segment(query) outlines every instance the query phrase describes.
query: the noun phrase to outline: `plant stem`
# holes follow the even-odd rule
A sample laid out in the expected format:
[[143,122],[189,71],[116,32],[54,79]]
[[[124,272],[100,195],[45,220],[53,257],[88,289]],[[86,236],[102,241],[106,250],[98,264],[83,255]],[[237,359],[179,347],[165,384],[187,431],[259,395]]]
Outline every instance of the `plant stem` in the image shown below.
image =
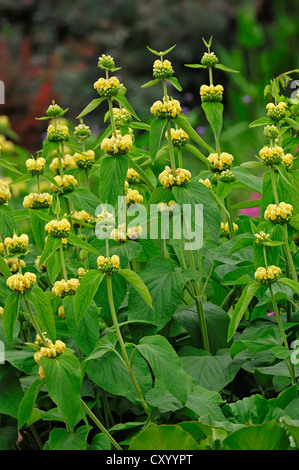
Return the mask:
[[[198,317],[200,330],[202,339],[203,349],[210,352],[209,340],[206,322],[203,309],[202,294],[202,280],[193,283],[195,294],[195,302],[197,310]],[[193,252],[191,250],[187,250],[190,267],[193,269],[197,269],[195,267]],[[201,262],[201,250],[199,250],[199,272],[202,277]]]
[[270,169],[271,178],[273,194],[276,206],[277,205],[279,205],[279,201],[277,189],[275,175],[274,167],[271,164]]
[[[65,175],[64,174],[62,163],[63,153],[64,153],[63,144],[59,144],[59,148],[58,148],[57,152],[59,167],[59,171],[61,178]],[[60,151],[61,148],[61,153]]]
[[89,408],[83,400],[81,398],[81,407],[101,431],[103,433],[107,436],[114,447],[118,450],[123,450],[120,446],[114,439],[111,435],[102,424],[94,414]]
[[179,168],[183,168],[182,152],[181,148],[176,149],[178,150],[178,164]]
[[210,85],[213,85],[213,80],[212,67],[207,68],[209,69],[209,77]]
[[63,248],[61,245],[59,248],[61,263],[63,273],[63,277],[67,282],[67,272],[66,268],[64,255]]
[[170,161],[173,174],[174,175],[175,175],[176,167],[175,162],[174,151],[172,142],[171,137],[171,124],[169,119],[167,119],[166,127],[167,131],[167,136],[169,152]]
[[[114,118],[113,111],[113,107],[112,100],[109,96],[108,98],[108,102],[110,118],[112,129],[113,136],[115,137],[117,136],[117,132]],[[109,72],[106,68],[106,78],[108,81],[109,77]]]
[[126,349],[124,341],[120,330],[114,305],[113,296],[112,283],[112,279],[111,275],[107,274],[106,276],[107,280],[107,285],[108,297],[109,305],[114,327],[116,332],[122,353],[126,366],[128,372],[133,385],[143,407],[146,413],[149,414],[149,409],[147,404],[145,401],[139,386],[132,368],[130,362]]
[[229,233],[230,239],[232,239],[234,235],[234,230],[232,217],[232,213],[230,201],[230,196],[229,194],[225,197],[224,201],[225,207],[229,215],[228,214],[227,220],[229,229]]
[[29,315],[32,323],[36,331],[40,337],[44,347],[48,348],[48,345],[42,332],[36,321],[30,306],[28,301],[24,298],[25,304]]
[[37,178],[37,188],[39,195],[41,193],[40,182],[40,177],[38,174],[36,178]]
[[[281,333],[284,345],[289,351],[289,348],[286,335],[283,326],[278,308],[273,291],[272,287],[270,284],[269,289],[272,303],[274,311],[275,312],[278,323]],[[294,370],[294,366],[290,360],[291,359],[286,359],[288,360],[285,360],[287,366],[290,373],[291,379],[293,385],[297,383],[296,382]]]

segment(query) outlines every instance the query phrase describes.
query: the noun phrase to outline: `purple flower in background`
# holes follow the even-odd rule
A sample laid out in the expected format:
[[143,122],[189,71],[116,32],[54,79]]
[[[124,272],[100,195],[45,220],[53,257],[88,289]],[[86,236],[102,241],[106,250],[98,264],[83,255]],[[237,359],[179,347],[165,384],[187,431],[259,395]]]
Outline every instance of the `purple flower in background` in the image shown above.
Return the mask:
[[[258,206],[256,207],[254,207],[240,210],[240,214],[246,215],[252,217],[260,217],[260,207]],[[257,193],[252,193],[250,200],[254,200],[260,198],[260,195]]]
[[184,107],[183,106],[182,111],[184,114],[188,114],[188,113],[190,109],[189,107]]
[[248,104],[252,102],[252,97],[249,95],[244,95],[242,98],[243,103]]
[[267,316],[274,316],[275,314],[275,312],[269,312],[268,311]]
[[91,128],[92,135],[93,134],[98,134],[100,131],[100,127],[97,125],[93,125]]
[[196,130],[199,135],[204,135],[206,131],[206,128],[203,126],[198,126],[197,125]]
[[191,92],[188,92],[184,94],[184,99],[186,102],[190,102],[192,101],[194,96]]

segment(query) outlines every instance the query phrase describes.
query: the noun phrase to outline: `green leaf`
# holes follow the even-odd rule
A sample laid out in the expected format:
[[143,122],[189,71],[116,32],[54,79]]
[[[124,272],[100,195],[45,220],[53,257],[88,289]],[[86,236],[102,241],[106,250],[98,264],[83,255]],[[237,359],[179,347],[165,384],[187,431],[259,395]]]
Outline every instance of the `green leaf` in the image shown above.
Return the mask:
[[73,191],[64,195],[68,199],[73,203],[75,209],[80,210],[84,210],[90,214],[94,215],[96,209],[101,203],[100,199],[93,193],[87,189],[83,188],[78,188]]
[[48,298],[44,292],[41,288],[36,286],[29,292],[25,293],[25,299],[32,303],[36,309],[37,319],[38,323],[43,327],[43,331],[47,331],[47,336],[55,343],[56,337],[56,332],[54,316],[52,307],[50,302]]
[[244,209],[248,208],[259,207],[261,204],[262,199],[261,198],[257,198],[259,199],[251,200],[235,204],[230,207],[235,210]]
[[[216,242],[219,240],[220,230],[220,213],[219,208],[213,196],[208,188],[200,182],[190,181],[184,186],[172,187],[173,194],[177,202],[182,208],[184,204],[190,204],[191,206],[203,204],[203,226],[204,232],[208,233]],[[196,222],[200,223],[200,221],[194,221]]]
[[5,278],[6,279],[11,276],[11,274],[10,269],[9,269],[7,264],[2,256],[0,254],[0,272]]
[[151,309],[134,289],[130,289],[129,296],[128,320],[147,320],[158,327],[154,327],[139,325],[130,326],[131,331],[140,338],[145,332],[148,334],[155,334],[163,328],[171,318],[175,312],[177,307],[180,302],[182,292],[187,280],[182,274],[182,270],[176,267],[171,261],[159,257],[150,259],[140,276],[148,289],[152,299],[154,310]]
[[206,41],[202,36],[202,39],[204,43],[207,48],[210,48],[212,44],[213,35],[212,35],[207,43]]
[[169,82],[179,91],[182,91],[182,88],[178,81],[179,80],[175,77],[170,77],[166,79]]
[[96,249],[91,245],[77,236],[71,233],[69,233],[68,238],[68,244],[76,246],[84,250],[94,253],[98,255],[98,253]]
[[284,120],[286,122],[292,127],[297,130],[299,130],[299,122],[296,121],[288,117],[285,117]]
[[142,169],[135,161],[133,161],[135,160],[128,155],[127,156],[129,163],[129,165],[137,171],[141,178],[147,185],[151,190],[152,191],[154,191],[155,188],[150,180],[146,174]]
[[9,344],[13,345],[13,339],[14,331],[18,315],[20,302],[20,294],[15,292],[11,292],[7,298],[5,302],[3,316],[3,328],[5,336]]
[[256,292],[260,289],[261,285],[260,282],[252,281],[244,288],[243,292],[236,305],[231,318],[228,333],[228,342],[233,337],[244,314],[253,297],[255,296]]
[[99,98],[92,100],[92,101],[77,117],[77,119],[79,119],[86,115],[92,111],[102,103],[106,98]]
[[73,355],[64,352],[64,353],[55,358],[41,357],[41,362],[45,375],[45,379],[49,395],[60,410],[72,431],[76,423],[78,414],[80,409],[81,370],[79,360]]
[[75,294],[75,314],[77,325],[81,319],[90,305],[93,299],[104,276],[103,274],[96,270],[90,269],[83,277],[80,283],[80,285]]
[[141,86],[141,88],[147,88],[152,86],[158,83],[161,79],[159,77],[158,79],[152,80],[148,82]]
[[214,67],[223,71],[225,71],[231,73],[239,73],[239,71],[234,70],[222,64],[218,63],[214,65]]
[[[45,217],[42,216],[44,215],[48,215],[48,211],[46,210],[40,209],[42,210],[29,210],[32,226],[32,230],[36,243],[39,248],[43,250],[44,249],[45,241],[45,226],[46,222]],[[52,220],[50,216],[47,216],[48,221]]]
[[218,138],[220,134],[222,129],[223,115],[223,107],[222,103],[218,102],[203,102],[202,104],[202,108],[204,111],[207,119],[210,124],[215,136],[215,138]]
[[99,316],[98,309],[95,303],[93,301],[87,309],[84,315],[81,319],[77,325],[75,314],[74,301],[74,296],[67,296],[63,301],[64,310],[68,328],[76,343],[81,351],[85,354],[90,354],[94,349],[98,340],[99,336]]
[[0,364],[0,413],[7,415],[13,418],[17,418],[19,406],[24,394],[23,393],[19,379],[13,370],[11,366],[7,364],[3,365]]
[[15,449],[15,445],[18,438],[18,434],[17,430],[15,426],[3,426],[0,430],[0,450],[13,450]]
[[180,353],[181,360],[183,367],[188,374],[195,378],[196,382],[202,387],[208,390],[219,392],[229,384],[235,377],[242,366],[242,361],[237,359],[233,359],[228,355],[224,355],[212,356],[205,352],[188,346],[185,351],[183,347]]
[[133,271],[129,269],[119,269],[119,274],[123,276],[130,285],[135,289],[150,308],[153,308],[152,304],[152,300],[149,292],[148,289],[138,274]]
[[183,369],[180,359],[171,345],[163,336],[159,335],[147,336],[141,339],[137,347],[138,352],[146,359],[150,366],[156,379],[164,384],[168,391],[184,405],[187,399],[187,379],[185,371]]
[[281,427],[277,421],[271,421],[258,425],[253,425],[248,427],[244,427],[230,434],[222,443],[224,449],[233,450],[286,450],[289,445],[289,439],[287,438],[286,431]]
[[61,271],[61,264],[60,253],[56,250],[47,260],[46,268],[47,274],[51,283],[54,284],[58,276]]
[[15,173],[22,175],[22,173],[18,170],[15,167],[15,166],[6,160],[0,159],[0,168],[1,166]]
[[42,266],[47,260],[50,256],[52,256],[55,251],[61,246],[62,246],[62,242],[60,238],[56,238],[51,236],[52,235],[48,235],[46,240],[46,244],[44,249],[41,255],[41,257],[39,261],[39,266]]
[[167,119],[161,119],[157,118],[152,121],[151,125],[149,143],[149,147],[150,155],[153,162],[159,149],[164,130],[166,123]]
[[128,111],[129,111],[131,115],[133,115],[136,120],[139,121],[141,120],[139,118],[132,107],[123,94],[118,94],[112,97],[122,106]]
[[57,428],[52,430],[49,436],[49,450],[69,450],[85,450],[87,445],[87,437],[89,432],[92,427],[87,425],[84,425],[78,428],[77,428],[75,432],[70,432],[66,429],[61,428]]
[[277,420],[284,415],[284,411],[259,394],[255,394],[235,402],[227,404],[222,407],[222,411],[227,419],[231,422],[238,424],[250,425],[252,424],[256,425],[276,419]]
[[263,184],[261,178],[258,177],[249,172],[246,168],[235,166],[232,170],[237,180],[243,184],[243,185],[252,190],[259,193],[260,195],[263,191]]
[[151,449],[160,450],[196,450],[198,446],[196,441],[189,433],[185,431],[178,425],[157,425],[152,423],[133,438],[130,445],[129,450],[153,450]]
[[[114,395],[127,397],[126,398],[134,404],[139,404],[140,402],[135,389],[133,385],[127,369],[120,357],[113,351],[108,352],[104,349],[104,353],[97,359],[89,361],[86,371],[90,379],[103,389]],[[152,388],[152,377],[148,366],[144,359],[137,353],[133,354],[132,365],[133,371],[137,381],[144,396],[148,390]],[[126,346],[128,357],[131,357],[134,350],[131,346]]]
[[10,206],[8,205],[4,204],[0,205],[0,233],[5,237],[11,237],[13,236],[13,232],[17,230],[17,226],[15,221],[14,218],[13,212]]
[[53,151],[58,149],[59,147],[59,143],[57,142],[53,142],[46,140],[44,140],[43,143],[42,155],[41,156],[46,159],[50,156]]
[[190,151],[191,153],[197,157],[200,161],[206,165],[211,168],[213,167],[213,164],[208,160],[206,156],[199,151],[196,147],[191,144],[186,144],[185,146],[186,150]]
[[187,67],[192,68],[205,68],[203,69],[207,68],[207,66],[200,64],[183,64]]
[[151,49],[148,45],[147,47],[149,51],[158,56],[163,56],[167,54],[176,47],[176,43],[175,45],[164,51],[160,51],[159,53],[158,51]]
[[113,206],[115,206],[118,200],[118,196],[119,196],[123,193],[128,167],[128,158],[124,155],[120,156],[103,156],[100,171],[100,176],[99,180],[100,188],[100,198],[103,204],[107,202]]
[[294,281],[294,280],[286,278],[280,278],[278,282],[290,288],[295,293],[299,295],[299,283]]
[[50,182],[55,186],[58,188],[59,188],[59,185],[55,179],[51,174],[47,173],[44,173],[40,176],[46,180]]
[[29,419],[31,415],[38,396],[40,390],[43,385],[43,380],[38,379],[31,383],[29,388],[23,398],[20,404],[18,411],[18,429],[22,428],[26,423]]
[[105,434],[101,433],[95,435],[92,441],[92,443],[88,448],[88,450],[111,450],[111,443],[109,438]]
[[202,147],[213,153],[214,149],[205,142],[191,125],[186,117],[182,114],[181,114],[177,116],[172,120],[172,121],[185,131],[189,136],[192,140]]
[[273,122],[270,118],[266,117],[262,117],[250,123],[249,126],[251,128],[261,126],[265,126],[269,124],[269,125],[273,124]]

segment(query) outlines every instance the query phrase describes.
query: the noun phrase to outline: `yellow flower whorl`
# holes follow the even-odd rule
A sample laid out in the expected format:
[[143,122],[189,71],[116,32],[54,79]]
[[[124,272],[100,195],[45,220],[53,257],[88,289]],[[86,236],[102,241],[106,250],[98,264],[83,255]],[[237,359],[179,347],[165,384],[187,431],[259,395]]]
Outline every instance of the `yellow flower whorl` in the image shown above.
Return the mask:
[[259,282],[264,285],[269,285],[276,281],[281,273],[281,269],[276,266],[272,265],[267,268],[263,267],[260,267],[256,270],[255,275],[255,279]]
[[283,225],[289,222],[292,216],[293,206],[284,202],[280,202],[279,205],[273,204],[269,204],[266,209],[264,215],[265,220],[268,220],[275,224],[278,224]]
[[7,286],[13,291],[17,291],[21,293],[25,293],[27,291],[31,289],[36,282],[36,277],[35,273],[27,272],[23,275],[19,273],[13,275],[8,278],[6,282]]

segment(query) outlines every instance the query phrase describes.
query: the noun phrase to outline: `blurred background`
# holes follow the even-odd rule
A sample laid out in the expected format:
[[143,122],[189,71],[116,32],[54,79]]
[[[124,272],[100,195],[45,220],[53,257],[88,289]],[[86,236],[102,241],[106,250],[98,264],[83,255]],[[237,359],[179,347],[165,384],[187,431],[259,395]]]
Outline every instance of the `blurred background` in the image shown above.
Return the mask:
[[[5,83],[5,104],[1,105],[0,114],[9,116],[14,131],[20,136],[19,143],[32,153],[40,148],[47,121],[36,121],[35,117],[42,116],[53,99],[64,108],[70,108],[66,117],[73,120],[91,100],[97,97],[92,85],[103,73],[97,66],[98,58],[102,53],[111,54],[121,69],[117,74],[127,89],[127,98],[144,122],[152,120],[149,109],[153,102],[163,96],[160,85],[142,90],[141,85],[152,79],[152,65],[155,58],[148,50],[147,46],[157,50],[164,50],[176,44],[175,49],[166,57],[171,61],[178,79],[183,88],[181,94],[173,89],[173,96],[179,100],[194,126],[206,140],[212,139],[200,106],[199,88],[204,83],[209,83],[206,70],[186,68],[184,64],[199,62],[206,49],[202,41],[202,36],[207,40],[213,34],[213,49],[222,64],[241,72],[233,75],[216,69],[214,82],[223,84],[225,91],[224,99],[225,111],[224,129],[221,138],[221,146],[238,157],[240,161],[251,159],[263,141],[262,128],[248,129],[248,124],[264,114],[267,101],[263,95],[264,88],[275,75],[298,67],[298,36],[299,2],[295,0],[151,0],[147,1],[137,0],[61,0],[54,2],[47,0],[0,0],[0,79]],[[98,110],[86,116],[84,123],[91,125],[97,133],[105,128],[103,117],[106,110]]]

